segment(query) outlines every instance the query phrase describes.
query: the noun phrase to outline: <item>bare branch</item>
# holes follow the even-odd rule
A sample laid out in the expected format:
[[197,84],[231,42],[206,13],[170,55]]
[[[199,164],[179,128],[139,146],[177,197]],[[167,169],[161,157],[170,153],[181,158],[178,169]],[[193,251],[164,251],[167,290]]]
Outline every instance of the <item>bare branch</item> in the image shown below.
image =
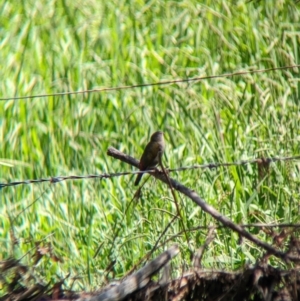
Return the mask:
[[[278,250],[269,244],[264,242],[260,240],[255,236],[246,231],[245,229],[238,225],[232,222],[231,220],[224,216],[213,207],[205,202],[195,191],[185,186],[171,178],[169,179],[173,188],[180,192],[189,198],[200,207],[204,211],[209,214],[225,226],[229,228],[238,233],[238,234],[266,250],[268,253],[280,258],[284,260],[300,261],[300,257],[289,255],[283,252]],[[122,161],[137,167],[138,161],[130,156],[124,154],[113,147],[109,147],[107,154]],[[168,180],[163,173],[155,172],[148,172],[153,176],[163,182],[169,185],[169,181]]]

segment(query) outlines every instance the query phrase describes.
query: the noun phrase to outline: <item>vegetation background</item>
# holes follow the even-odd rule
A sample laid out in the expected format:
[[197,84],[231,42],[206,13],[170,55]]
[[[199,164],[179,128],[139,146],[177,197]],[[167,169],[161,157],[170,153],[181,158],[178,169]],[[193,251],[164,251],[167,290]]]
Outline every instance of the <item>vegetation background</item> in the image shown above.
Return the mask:
[[[162,81],[294,65],[299,64],[300,22],[299,5],[294,1],[127,1],[76,1],[64,0],[18,1],[1,1],[0,36],[0,181],[4,183],[18,180],[47,178],[60,175],[87,175],[135,170],[105,154],[110,145],[139,159],[152,131],[164,130],[167,146],[163,163],[172,168],[212,162],[231,162],[261,157],[299,155],[299,74],[297,68],[198,81],[103,92],[41,97],[17,100],[5,98],[150,83]],[[137,188],[133,185],[134,175],[110,179],[66,181],[54,184],[45,183],[2,188],[0,192],[0,261],[12,257],[33,268],[37,279],[27,281],[56,281],[71,274],[65,283],[70,286],[76,277],[75,288],[81,290],[97,288],[110,279],[121,277],[150,251],[177,212],[169,187],[150,177],[144,186],[139,200],[132,200]],[[299,218],[299,162],[273,163],[265,178],[259,179],[256,165],[209,170],[189,170],[171,174],[175,179],[192,188],[210,204],[238,224],[297,222]],[[208,226],[217,223],[185,197],[179,196],[182,218],[188,233],[188,240],[182,233],[182,223],[177,219],[160,239],[160,246],[152,257],[177,242],[182,253],[175,261],[173,273],[179,275],[191,265],[190,252],[195,252],[205,240]],[[264,252],[246,240],[240,245],[237,234],[220,227],[202,262],[205,268],[234,270],[254,262]],[[262,240],[272,243],[272,234],[251,228]],[[37,249],[45,251],[45,255],[37,262]],[[280,265],[276,258],[271,258],[271,264]],[[106,268],[114,261],[110,274]]]

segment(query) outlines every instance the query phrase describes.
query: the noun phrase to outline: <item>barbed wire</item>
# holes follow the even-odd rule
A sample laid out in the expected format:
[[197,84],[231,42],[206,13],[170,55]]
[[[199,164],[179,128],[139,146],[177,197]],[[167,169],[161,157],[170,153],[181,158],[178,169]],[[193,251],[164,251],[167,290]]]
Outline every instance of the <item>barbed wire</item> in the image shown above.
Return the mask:
[[[130,171],[114,173],[93,174],[78,176],[73,175],[67,176],[56,176],[48,178],[33,179],[29,180],[16,181],[8,183],[0,183],[0,189],[13,186],[33,184],[38,183],[49,182],[53,184],[67,180],[72,180],[95,179],[100,179],[117,177],[121,176],[138,174],[155,172],[158,170],[154,169],[153,170],[141,171]],[[296,155],[298,156],[282,157],[259,158],[253,159],[227,163],[210,163],[199,165],[186,166],[172,169],[167,169],[168,172],[177,172],[186,170],[201,169],[213,169],[223,167],[237,166],[241,166],[249,164],[262,164],[266,166],[273,162],[284,161],[289,161],[300,160],[300,155]]]
[[191,82],[199,81],[207,79],[211,79],[227,77],[250,74],[267,72],[279,70],[289,69],[296,68],[300,67],[300,65],[288,65],[290,66],[277,67],[273,68],[261,69],[246,71],[240,71],[231,73],[227,73],[219,75],[215,75],[195,77],[191,78],[170,80],[157,82],[153,83],[148,83],[132,85],[127,85],[123,86],[94,89],[81,90],[77,91],[61,92],[49,94],[43,94],[27,96],[11,97],[0,98],[0,101],[14,100],[29,99],[40,98],[61,96],[72,95],[76,95],[80,94],[101,92],[110,91],[116,91],[128,89],[157,86],[162,85]]
[[203,168],[201,169],[207,168],[212,169],[220,167],[239,166],[249,164],[255,164],[253,163],[260,164],[269,164],[273,162],[282,161],[287,161],[298,160],[300,159],[300,155],[297,156],[285,157],[260,158],[259,158],[248,160],[244,160],[236,162],[226,163],[211,163],[200,165],[196,165],[171,169],[168,170],[169,172],[180,171],[191,169],[196,169]]

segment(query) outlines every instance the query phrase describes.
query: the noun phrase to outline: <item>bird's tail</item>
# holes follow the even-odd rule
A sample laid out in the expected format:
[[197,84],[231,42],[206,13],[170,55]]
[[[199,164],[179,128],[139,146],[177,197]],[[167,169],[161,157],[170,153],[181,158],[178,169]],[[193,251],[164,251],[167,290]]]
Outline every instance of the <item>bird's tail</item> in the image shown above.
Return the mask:
[[139,183],[143,175],[142,173],[140,174],[138,174],[135,181],[134,185],[137,186]]

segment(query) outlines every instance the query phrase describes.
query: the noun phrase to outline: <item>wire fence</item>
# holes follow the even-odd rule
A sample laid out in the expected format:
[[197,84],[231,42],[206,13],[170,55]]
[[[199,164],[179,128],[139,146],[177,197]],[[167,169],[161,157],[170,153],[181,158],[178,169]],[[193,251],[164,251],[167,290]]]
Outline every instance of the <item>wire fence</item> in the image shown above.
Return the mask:
[[[22,185],[34,184],[38,183],[49,182],[53,184],[56,183],[68,180],[74,180],[97,179],[104,179],[136,174],[144,173],[155,172],[155,170],[149,170],[145,171],[131,171],[112,173],[81,175],[59,176],[53,176],[49,178],[32,179],[28,180],[15,181],[8,183],[0,183],[0,189],[7,187]],[[199,165],[186,166],[177,168],[167,169],[168,172],[178,172],[187,170],[202,169],[215,169],[223,167],[240,166],[251,164],[255,164],[266,167],[270,165],[271,163],[281,161],[295,161],[300,160],[300,155],[295,156],[279,157],[259,158],[234,162],[220,163],[210,163]]]
[[[298,68],[300,65],[289,65],[280,67],[264,69],[249,70],[223,74],[189,78],[183,79],[179,79],[149,83],[124,86],[103,88],[78,91],[73,91],[57,93],[26,96],[0,98],[0,101],[27,99],[72,95],[110,91],[114,91],[146,87],[181,83],[196,82],[209,79],[238,76],[258,73],[269,72],[279,70],[293,69],[293,67],[298,74]],[[147,171],[139,171],[133,172],[131,171],[114,173],[92,174],[86,175],[54,176],[47,178],[32,179],[28,180],[15,181],[8,183],[0,183],[0,189],[6,187],[39,183],[45,182],[56,183],[67,180],[99,179],[110,178],[134,174],[152,172],[149,170]],[[299,156],[287,157],[258,158],[250,160],[243,160],[238,162],[222,163],[211,163],[200,165],[186,166],[172,169],[168,169],[168,172],[175,172],[196,169],[212,169],[216,168],[252,164],[258,164],[266,166],[272,162],[281,161],[285,161],[300,160],[300,154]]]
[[130,89],[149,87],[156,86],[168,85],[182,83],[196,82],[204,80],[228,77],[239,76],[250,74],[260,73],[281,70],[291,69],[296,68],[295,72],[299,73],[297,69],[300,65],[288,65],[290,66],[285,66],[272,68],[241,71],[230,73],[223,74],[219,75],[213,75],[196,77],[190,78],[161,81],[153,83],[148,83],[132,85],[128,85],[116,87],[98,88],[85,90],[64,92],[55,93],[47,94],[43,94],[27,96],[9,97],[0,98],[0,101],[16,100],[27,99],[41,98],[50,97],[64,96],[69,95],[74,95],[99,92],[116,91]]

